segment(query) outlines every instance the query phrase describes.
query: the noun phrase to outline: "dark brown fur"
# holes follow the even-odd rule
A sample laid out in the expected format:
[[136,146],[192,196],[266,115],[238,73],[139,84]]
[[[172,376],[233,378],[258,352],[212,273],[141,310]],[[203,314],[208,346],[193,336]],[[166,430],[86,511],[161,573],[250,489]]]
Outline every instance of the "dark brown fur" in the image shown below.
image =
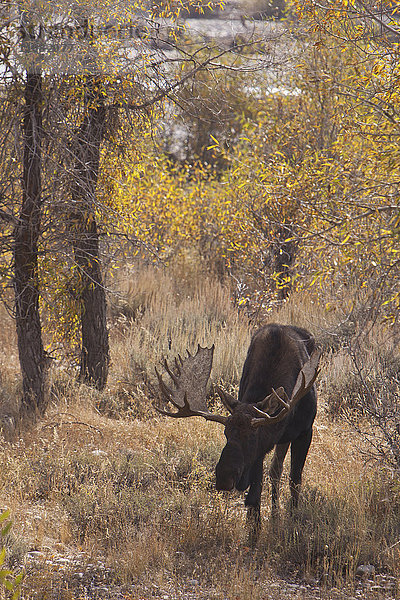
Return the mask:
[[[226,422],[225,433],[227,441],[216,468],[216,487],[220,490],[230,490],[235,487],[241,491],[248,490],[245,501],[254,535],[257,535],[260,519],[260,505],[263,475],[263,462],[265,455],[275,447],[275,452],[269,472],[272,484],[272,504],[273,512],[277,509],[279,485],[284,459],[290,445],[291,453],[290,485],[293,506],[297,505],[302,473],[312,436],[312,428],[317,406],[314,386],[303,396],[289,413],[278,423],[267,423],[258,427],[253,426],[256,415],[255,405],[281,386],[290,398],[300,371],[308,360],[315,346],[313,337],[306,330],[296,327],[271,324],[263,327],[256,332],[252,339],[244,365],[239,390],[238,402],[232,404],[232,413]],[[279,407],[275,407],[275,412],[279,411]]]

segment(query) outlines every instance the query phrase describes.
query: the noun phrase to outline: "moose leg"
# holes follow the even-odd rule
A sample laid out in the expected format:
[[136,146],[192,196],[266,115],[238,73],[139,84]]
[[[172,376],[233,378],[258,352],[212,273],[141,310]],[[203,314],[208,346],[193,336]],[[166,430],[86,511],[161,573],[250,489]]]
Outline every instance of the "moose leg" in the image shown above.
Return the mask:
[[271,465],[269,473],[272,489],[272,516],[276,516],[278,507],[280,480],[282,473],[284,460],[286,456],[290,443],[286,443],[284,444],[279,444],[276,446],[274,456]]
[[261,525],[260,509],[261,501],[262,484],[263,474],[263,461],[264,457],[261,457],[253,464],[250,475],[250,487],[245,499],[245,506],[247,506],[247,525],[249,533],[249,546],[252,547],[257,543]]
[[303,469],[312,438],[312,428],[311,428],[291,443],[291,460],[290,481],[289,481],[291,493],[292,508],[296,508],[298,504],[298,500],[301,483]]

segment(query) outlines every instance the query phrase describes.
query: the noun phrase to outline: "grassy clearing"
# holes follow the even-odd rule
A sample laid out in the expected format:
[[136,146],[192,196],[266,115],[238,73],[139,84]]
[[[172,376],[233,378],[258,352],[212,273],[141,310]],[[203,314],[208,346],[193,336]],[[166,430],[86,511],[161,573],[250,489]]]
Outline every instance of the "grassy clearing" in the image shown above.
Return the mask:
[[[71,383],[72,375],[54,367],[52,375],[52,402],[45,420],[13,441],[0,441],[0,505],[10,507],[14,520],[14,537],[9,542],[11,564],[18,565],[29,550],[24,598],[49,598],[108,597],[104,588],[124,590],[127,598],[137,598],[132,589],[141,590],[142,597],[179,597],[177,589],[197,598],[254,598],[315,597],[307,587],[290,588],[289,580],[321,586],[325,598],[350,598],[355,584],[354,575],[357,565],[372,563],[378,571],[398,576],[400,527],[400,487],[376,462],[365,466],[360,452],[367,442],[345,420],[329,418],[332,402],[337,402],[352,367],[341,350],[327,351],[319,380],[320,406],[314,438],[304,475],[304,493],[298,512],[291,518],[288,511],[287,469],[284,478],[280,521],[270,520],[268,481],[263,494],[263,531],[254,553],[248,548],[242,494],[223,495],[214,491],[214,468],[225,441],[221,425],[194,419],[176,421],[157,416],[150,404],[157,393],[153,369],[164,355],[170,358],[199,343],[216,346],[212,377],[235,392],[253,324],[231,304],[229,290],[216,281],[180,282],[150,269],[128,275],[112,315],[112,370],[108,388],[102,393]],[[329,331],[334,331],[336,313],[326,312],[308,298],[295,297],[269,317],[271,321],[292,322],[309,327],[316,322],[316,336],[329,320]],[[1,386],[9,400],[16,385],[16,360],[9,361]],[[381,330],[370,341],[382,350]],[[365,586],[362,597],[378,597]],[[345,589],[342,596],[331,585]],[[387,593],[396,594],[394,586]]]

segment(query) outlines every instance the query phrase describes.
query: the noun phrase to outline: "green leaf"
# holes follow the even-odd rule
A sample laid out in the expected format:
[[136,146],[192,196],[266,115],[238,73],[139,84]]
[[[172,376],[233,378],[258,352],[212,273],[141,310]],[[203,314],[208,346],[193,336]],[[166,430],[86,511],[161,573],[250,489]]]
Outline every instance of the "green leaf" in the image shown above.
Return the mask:
[[[6,554],[6,548],[3,547],[0,553],[0,567],[4,562]],[[1,574],[1,570],[0,572]]]
[[1,536],[4,537],[7,535],[10,530],[12,526],[12,522],[10,521],[1,531]]
[[9,518],[10,514],[10,510],[8,509],[1,513],[0,516],[0,523],[1,523],[8,518]]
[[0,571],[0,582],[3,582],[3,584],[5,583],[5,579],[11,575],[12,574],[10,570],[8,569],[3,569],[1,570]]
[[13,591],[14,587],[14,586],[13,582],[7,579],[3,582],[4,587],[9,591]]

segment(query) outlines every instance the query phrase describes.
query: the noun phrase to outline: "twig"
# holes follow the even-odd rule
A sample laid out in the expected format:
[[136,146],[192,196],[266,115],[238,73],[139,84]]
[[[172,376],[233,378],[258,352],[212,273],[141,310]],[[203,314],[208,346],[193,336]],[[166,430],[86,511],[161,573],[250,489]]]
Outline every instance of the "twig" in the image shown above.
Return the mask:
[[57,413],[61,415],[69,416],[75,419],[72,421],[64,421],[60,420],[59,422],[54,421],[43,425],[41,429],[48,428],[54,428],[59,427],[63,425],[81,425],[93,430],[97,432],[102,437],[104,437],[103,432],[98,428],[85,422],[77,420],[75,416],[68,413]]

